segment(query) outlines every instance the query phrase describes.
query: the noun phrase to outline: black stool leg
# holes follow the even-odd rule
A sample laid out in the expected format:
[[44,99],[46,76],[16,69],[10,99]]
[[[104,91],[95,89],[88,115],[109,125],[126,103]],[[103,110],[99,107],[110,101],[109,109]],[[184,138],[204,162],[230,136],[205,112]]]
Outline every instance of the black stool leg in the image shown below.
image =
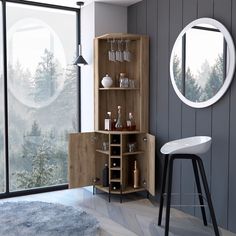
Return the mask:
[[206,216],[205,209],[203,205],[204,205],[204,201],[203,200],[201,186],[199,176],[198,170],[197,163],[195,159],[192,159],[193,168],[195,177],[196,184],[199,198],[199,200],[201,207],[202,216],[204,225],[207,226],[207,221]]
[[168,155],[165,155],[164,163],[164,167],[162,181],[161,191],[160,198],[160,204],[159,211],[158,224],[160,227],[162,219],[163,205],[164,199],[163,195],[165,191],[166,179],[167,172],[168,162]]
[[171,155],[170,158],[169,162],[168,177],[167,195],[166,212],[165,230],[165,236],[168,236],[169,232],[169,226],[170,212],[171,196],[172,180],[173,165],[173,161],[174,161],[173,155]]
[[109,189],[108,196],[108,200],[110,203],[111,193],[111,184],[109,184]]
[[203,164],[202,160],[199,157],[197,161],[198,161],[199,168],[201,175],[203,184],[205,191],[208,204],[212,220],[214,231],[216,236],[220,236],[215,215],[213,205],[211,199],[210,192],[208,187],[207,180]]
[[122,185],[121,183],[120,185],[120,203],[122,203],[123,199]]

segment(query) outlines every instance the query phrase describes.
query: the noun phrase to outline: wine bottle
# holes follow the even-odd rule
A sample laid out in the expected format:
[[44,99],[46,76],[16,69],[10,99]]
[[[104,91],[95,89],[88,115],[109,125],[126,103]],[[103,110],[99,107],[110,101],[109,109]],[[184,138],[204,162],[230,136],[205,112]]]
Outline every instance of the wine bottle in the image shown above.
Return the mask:
[[135,159],[134,163],[133,178],[133,187],[135,188],[139,188],[139,174],[140,176],[139,170],[137,166],[137,162]]
[[103,182],[103,187],[108,187],[109,185],[109,173],[108,164],[106,163],[104,168],[103,171],[103,179],[102,184]]
[[115,190],[119,190],[120,188],[120,184],[118,183],[112,183],[111,189],[115,191]]
[[121,106],[118,106],[118,110],[117,121],[115,125],[116,130],[122,130],[122,126],[121,111]]
[[136,126],[134,118],[132,113],[130,111],[128,118],[127,123],[126,121],[127,126],[127,130],[132,131],[136,130]]
[[106,130],[110,131],[111,129],[111,112],[107,112],[105,119],[105,125],[104,123],[105,130]]
[[120,147],[112,147],[111,150],[111,155],[114,156],[119,156],[120,154]]

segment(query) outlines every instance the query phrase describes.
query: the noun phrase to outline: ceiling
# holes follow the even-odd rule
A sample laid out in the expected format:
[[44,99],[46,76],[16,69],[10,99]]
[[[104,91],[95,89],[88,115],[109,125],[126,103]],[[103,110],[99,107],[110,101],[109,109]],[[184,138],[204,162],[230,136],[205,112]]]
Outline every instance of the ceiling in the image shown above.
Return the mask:
[[[112,4],[123,6],[127,6],[126,7],[141,1],[143,0],[84,0],[85,5],[87,5],[93,2],[100,2]],[[46,3],[51,4],[66,6],[73,7],[77,7],[77,6],[76,2],[79,0],[32,0],[30,1]]]
[[86,0],[84,1],[86,5],[87,4],[95,1],[96,2],[101,2],[113,4],[123,6],[128,6],[136,3],[142,1],[140,0]]

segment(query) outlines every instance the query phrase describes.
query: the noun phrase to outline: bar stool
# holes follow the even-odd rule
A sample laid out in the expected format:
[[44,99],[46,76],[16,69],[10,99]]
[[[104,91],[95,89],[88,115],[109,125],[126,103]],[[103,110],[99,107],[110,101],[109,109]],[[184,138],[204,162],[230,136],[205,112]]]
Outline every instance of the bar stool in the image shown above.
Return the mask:
[[161,153],[165,155],[164,164],[163,176],[162,183],[160,201],[160,205],[158,221],[158,225],[161,226],[163,208],[164,196],[165,189],[166,185],[166,179],[168,175],[167,190],[166,209],[165,232],[165,236],[168,236],[169,232],[170,207],[171,203],[172,174],[173,170],[173,164],[175,159],[185,159],[192,160],[193,169],[197,188],[203,221],[204,225],[207,226],[207,222],[203,198],[200,181],[199,172],[201,176],[202,182],[204,188],[209,209],[215,234],[216,236],[220,236],[219,232],[212,202],[210,194],[206,176],[203,163],[201,159],[197,154],[201,154],[207,152],[211,145],[211,137],[205,136],[195,136],[193,137],[185,138],[169,142],[163,145],[161,149]]

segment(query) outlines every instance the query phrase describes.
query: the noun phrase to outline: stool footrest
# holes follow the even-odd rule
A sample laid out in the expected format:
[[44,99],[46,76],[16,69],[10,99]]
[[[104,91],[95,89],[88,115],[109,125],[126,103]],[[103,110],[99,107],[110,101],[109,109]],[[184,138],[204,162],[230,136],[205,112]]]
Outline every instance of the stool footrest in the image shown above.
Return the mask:
[[[208,200],[202,195],[204,194],[196,193],[183,193],[181,194],[183,195],[187,196],[185,195],[194,196],[202,196],[202,198],[206,201]],[[177,196],[181,195],[180,193],[171,193],[171,195],[172,195],[175,196],[173,195]],[[163,197],[164,195],[166,198],[167,194],[168,193],[163,193]]]
[[169,206],[176,207],[200,207],[205,206],[203,207],[208,207],[208,205],[202,205],[198,204],[194,205],[196,204],[191,205],[187,205],[177,204],[173,204],[172,206],[172,204]]

